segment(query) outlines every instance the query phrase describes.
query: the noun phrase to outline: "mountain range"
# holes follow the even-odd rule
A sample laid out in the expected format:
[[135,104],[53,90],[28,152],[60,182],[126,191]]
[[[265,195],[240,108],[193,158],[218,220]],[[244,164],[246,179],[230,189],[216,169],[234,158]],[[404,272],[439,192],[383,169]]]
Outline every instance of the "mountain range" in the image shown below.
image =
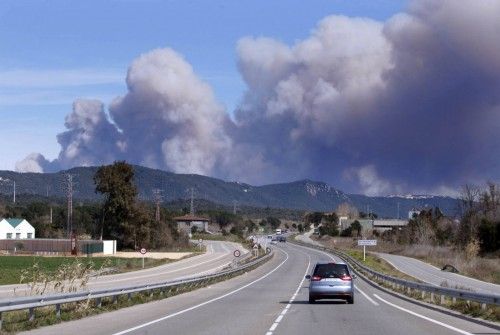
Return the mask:
[[[138,189],[140,200],[153,200],[153,189],[159,189],[165,202],[189,198],[192,190],[194,198],[201,199],[227,206],[249,206],[267,208],[280,208],[313,211],[334,211],[341,203],[348,203],[357,207],[360,211],[377,213],[379,217],[392,218],[400,217],[407,218],[409,209],[439,207],[445,214],[453,216],[457,214],[459,202],[454,198],[441,196],[419,195],[397,195],[372,197],[358,194],[347,194],[323,182],[308,180],[301,180],[292,182],[259,186],[254,186],[244,183],[224,181],[216,178],[193,174],[178,174],[134,165],[135,173],[135,182]],[[19,199],[23,194],[30,195],[56,197],[64,197],[64,174],[72,174],[75,183],[73,199],[83,201],[97,201],[101,200],[101,195],[95,193],[95,186],[92,178],[99,167],[78,167],[54,173],[21,173],[10,171],[0,171],[0,193],[7,194],[13,194],[13,180],[16,184],[16,192]]]

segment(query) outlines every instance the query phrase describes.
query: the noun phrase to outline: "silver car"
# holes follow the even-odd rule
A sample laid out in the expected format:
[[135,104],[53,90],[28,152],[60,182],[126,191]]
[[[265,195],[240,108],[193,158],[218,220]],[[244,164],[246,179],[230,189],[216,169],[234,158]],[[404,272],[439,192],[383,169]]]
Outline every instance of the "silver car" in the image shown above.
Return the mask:
[[322,262],[317,262],[311,275],[307,275],[306,278],[310,280],[309,291],[309,303],[313,303],[317,300],[322,299],[341,299],[345,300],[350,304],[354,304],[354,288],[353,279],[357,277],[350,273],[348,266],[344,263]]

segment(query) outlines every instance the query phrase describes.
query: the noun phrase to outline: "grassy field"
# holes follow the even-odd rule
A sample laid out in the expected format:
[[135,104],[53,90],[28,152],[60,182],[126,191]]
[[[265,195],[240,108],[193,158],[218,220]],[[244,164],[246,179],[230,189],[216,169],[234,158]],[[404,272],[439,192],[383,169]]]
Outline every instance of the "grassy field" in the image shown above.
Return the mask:
[[[52,257],[30,256],[0,256],[0,285],[13,284],[19,283],[22,269],[32,268],[33,264],[38,263],[40,267],[50,273],[54,273],[60,265],[66,263],[74,262],[76,257]],[[130,258],[98,257],[94,258],[80,257],[78,259],[85,263],[92,262],[95,269],[99,269],[105,262],[109,262],[106,268],[111,268],[116,272],[125,272],[135,270],[142,268],[142,258]],[[152,267],[164,264],[172,261],[167,259],[159,259],[145,258],[145,267]]]

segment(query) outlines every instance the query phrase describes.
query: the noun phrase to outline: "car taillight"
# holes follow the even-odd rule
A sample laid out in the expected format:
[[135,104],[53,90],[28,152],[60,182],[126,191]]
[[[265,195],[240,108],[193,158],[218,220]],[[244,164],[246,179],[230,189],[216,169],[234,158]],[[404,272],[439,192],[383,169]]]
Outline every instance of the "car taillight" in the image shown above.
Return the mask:
[[320,281],[322,278],[319,276],[312,276],[311,279],[311,281]]
[[352,277],[348,275],[343,275],[341,278],[341,280],[346,281],[351,281],[352,279]]

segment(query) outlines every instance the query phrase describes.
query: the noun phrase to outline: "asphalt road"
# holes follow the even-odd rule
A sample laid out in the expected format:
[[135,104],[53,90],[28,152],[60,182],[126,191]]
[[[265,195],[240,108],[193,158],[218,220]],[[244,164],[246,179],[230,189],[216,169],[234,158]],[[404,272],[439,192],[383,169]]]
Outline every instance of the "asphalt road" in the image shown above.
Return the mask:
[[[233,251],[238,248],[243,252],[240,245],[235,243],[218,241],[205,241],[207,248],[207,252],[201,255],[192,257],[182,260],[152,268],[119,274],[111,275],[107,275],[91,279],[88,284],[88,289],[101,289],[140,284],[153,283],[182,278],[197,275],[212,273],[218,271],[232,262],[234,258]],[[25,296],[26,285],[5,285],[0,287],[0,299],[8,298],[16,296]]]
[[[374,253],[372,253],[382,258],[394,266],[398,270],[422,281],[434,285],[439,286],[446,281],[447,286],[452,288],[469,289],[475,292],[494,294],[500,294],[500,285],[493,284],[450,272],[446,272],[434,266],[414,258],[390,254],[384,253]],[[297,240],[307,243],[321,246],[321,244],[311,239],[312,230],[307,233],[296,236]]]
[[458,274],[442,271],[438,268],[422,261],[409,257],[383,253],[374,253],[388,262],[400,271],[430,284],[440,286],[443,282],[447,283],[448,287],[470,289],[476,292],[495,294],[500,294],[500,285],[486,282],[471,278]]
[[308,282],[303,280],[315,262],[329,260],[333,257],[322,252],[286,243],[275,246],[275,257],[257,269],[233,279],[191,292],[159,301],[136,306],[75,321],[68,322],[32,331],[26,334],[71,334],[75,333],[92,334],[253,334],[271,335],[276,334],[391,334],[419,335],[424,334],[496,334],[500,330],[472,322],[465,319],[408,302],[373,287],[359,278],[355,279],[356,289],[354,305],[350,305],[337,301],[322,301],[316,304],[308,304]]

